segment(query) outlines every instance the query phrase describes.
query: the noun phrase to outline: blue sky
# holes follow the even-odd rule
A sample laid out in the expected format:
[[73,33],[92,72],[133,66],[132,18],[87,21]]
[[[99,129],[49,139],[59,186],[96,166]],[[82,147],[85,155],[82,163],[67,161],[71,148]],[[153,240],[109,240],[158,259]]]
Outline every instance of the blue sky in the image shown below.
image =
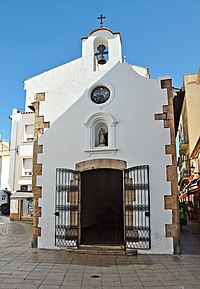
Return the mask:
[[32,76],[77,58],[81,57],[81,37],[88,35],[91,30],[100,27],[97,18],[101,13],[107,17],[103,25],[116,32],[121,32],[123,45],[123,53],[127,58],[128,63],[150,67],[151,78],[155,78],[159,76],[170,75],[173,80],[173,86],[181,87],[183,79],[183,74],[198,72],[200,61],[200,41],[199,26],[200,0],[126,0],[122,1],[118,0],[37,0],[0,0],[0,133],[5,141],[10,139],[11,123],[9,119],[13,108],[24,109],[25,93],[23,89],[23,81]]

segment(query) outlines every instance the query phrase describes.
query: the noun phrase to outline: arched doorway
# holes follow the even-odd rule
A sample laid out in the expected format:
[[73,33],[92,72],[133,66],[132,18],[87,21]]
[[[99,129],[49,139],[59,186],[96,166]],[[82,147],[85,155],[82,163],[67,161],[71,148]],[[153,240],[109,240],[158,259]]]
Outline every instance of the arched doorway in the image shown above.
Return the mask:
[[83,171],[81,174],[81,234],[80,245],[105,245],[109,246],[116,245],[123,245],[124,240],[123,233],[124,232],[123,225],[123,172],[122,170],[103,168],[105,169],[98,169]]

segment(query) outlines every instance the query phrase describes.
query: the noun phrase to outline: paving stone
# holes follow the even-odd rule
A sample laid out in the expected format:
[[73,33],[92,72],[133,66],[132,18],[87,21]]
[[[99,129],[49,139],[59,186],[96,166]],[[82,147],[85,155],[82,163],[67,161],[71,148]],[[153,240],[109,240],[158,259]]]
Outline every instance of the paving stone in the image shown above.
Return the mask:
[[[6,283],[2,284],[1,282],[0,287],[0,289],[14,289],[18,288],[18,284],[14,284]],[[25,289],[24,287],[23,289]],[[31,287],[30,289],[32,289]]]
[[38,285],[42,284],[42,280],[30,280],[26,279],[20,284],[27,284],[27,288],[28,287],[30,286],[28,286],[29,284],[32,285]]
[[42,285],[49,285],[47,284],[52,285],[61,286],[63,282],[62,280],[47,279],[44,279],[42,283]]
[[122,281],[122,286],[125,287],[130,287],[134,285],[134,287],[143,287],[142,283],[139,281]]
[[60,285],[51,285],[47,284],[49,285],[42,285],[44,284],[40,285],[40,287],[38,288],[43,289],[59,289],[60,287]]
[[17,279],[7,278],[3,280],[1,284],[18,284],[22,283],[24,279]]
[[20,289],[36,289],[40,288],[40,285],[32,285],[28,284],[28,288],[27,288],[27,284],[21,284],[17,287],[14,288]]
[[[85,289],[83,288],[87,289],[90,287],[86,287],[74,285],[63,285],[65,286],[61,286],[60,289],[81,289],[79,288],[83,289]],[[97,289],[103,289],[100,287],[94,287]]]

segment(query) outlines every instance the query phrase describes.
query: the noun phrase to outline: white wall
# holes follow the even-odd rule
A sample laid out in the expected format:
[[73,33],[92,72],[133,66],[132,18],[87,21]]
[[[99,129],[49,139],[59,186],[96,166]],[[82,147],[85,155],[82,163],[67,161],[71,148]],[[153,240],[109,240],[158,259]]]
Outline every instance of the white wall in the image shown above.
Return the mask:
[[7,187],[8,191],[10,189],[8,181],[9,179],[9,168],[10,156],[0,156],[0,189],[6,189]]
[[[90,156],[85,152],[86,146],[86,129],[84,124],[90,116],[99,110],[88,98],[87,91],[65,112],[59,110],[54,101],[55,97],[59,103],[62,103],[62,107],[67,107],[66,95],[70,88],[70,84],[65,83],[59,90],[48,92],[46,100],[41,106],[41,114],[45,116],[45,121],[50,121],[51,125],[51,129],[46,130],[45,134],[40,138],[39,143],[44,145],[44,153],[38,157],[38,163],[42,162],[43,168],[43,176],[38,178],[38,185],[43,185],[43,197],[40,203],[43,209],[43,214],[39,221],[42,228],[42,235],[39,241],[40,247],[53,247],[54,240],[52,236],[54,233],[54,201],[50,202],[50,199],[54,200],[55,188],[55,169],[61,167],[70,168],[74,169],[76,163],[94,158],[110,158],[126,160],[129,167],[142,164],[150,164],[151,213],[151,225],[152,249],[147,252],[162,253],[168,253],[172,252],[172,239],[165,237],[165,224],[171,223],[171,212],[164,210],[164,195],[170,193],[170,184],[166,182],[166,165],[171,163],[170,157],[165,155],[165,145],[170,143],[168,129],[163,129],[163,121],[154,121],[154,114],[162,111],[162,105],[167,104],[166,91],[160,89],[160,82],[157,80],[151,80],[143,78],[136,73],[126,64],[118,64],[101,79],[101,83],[105,82],[110,82],[115,88],[115,93],[113,101],[107,106],[102,108],[103,111],[112,115],[117,122],[116,131],[116,146],[118,150],[115,155],[99,154]],[[79,91],[83,90],[80,84]],[[89,80],[86,84],[91,84]]]
[[[40,114],[44,116],[44,121],[50,121],[50,129],[46,129],[44,134],[39,139],[39,144],[43,144],[43,154],[38,156],[38,163],[42,163],[42,176],[37,177],[37,184],[42,186],[42,197],[39,204],[42,208],[42,216],[39,220],[39,225],[42,229],[38,247],[54,248],[55,219],[54,215],[55,209],[55,168],[68,168],[75,169],[75,164],[79,162],[99,158],[108,158],[125,160],[129,167],[145,164],[150,166],[151,233],[152,249],[142,253],[173,253],[173,239],[165,237],[165,224],[172,223],[172,215],[170,210],[164,210],[164,195],[170,194],[170,185],[167,181],[166,174],[166,165],[171,164],[171,157],[165,154],[165,145],[170,143],[169,129],[164,129],[163,121],[154,121],[154,114],[162,112],[162,106],[167,104],[166,90],[161,90],[160,80],[152,80],[139,75],[133,68],[126,63],[117,63],[108,71],[89,71],[86,59],[80,59],[40,75],[25,82],[28,98],[32,92],[46,92],[45,101],[40,103]],[[104,112],[110,115],[117,121],[116,128],[116,153],[103,152],[96,154],[91,154],[87,152],[86,130],[85,123],[96,112]],[[96,106],[90,99],[89,94],[91,86],[98,83],[106,86],[110,84],[113,88],[113,99],[107,106]]]

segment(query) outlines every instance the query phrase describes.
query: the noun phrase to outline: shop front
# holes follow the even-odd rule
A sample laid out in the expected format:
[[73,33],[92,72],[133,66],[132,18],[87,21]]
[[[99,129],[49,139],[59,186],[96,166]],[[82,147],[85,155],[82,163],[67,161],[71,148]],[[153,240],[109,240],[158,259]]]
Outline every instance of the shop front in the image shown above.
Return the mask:
[[33,218],[33,196],[32,192],[30,192],[18,191],[11,195],[10,208],[10,220],[14,221],[25,220],[32,220]]

